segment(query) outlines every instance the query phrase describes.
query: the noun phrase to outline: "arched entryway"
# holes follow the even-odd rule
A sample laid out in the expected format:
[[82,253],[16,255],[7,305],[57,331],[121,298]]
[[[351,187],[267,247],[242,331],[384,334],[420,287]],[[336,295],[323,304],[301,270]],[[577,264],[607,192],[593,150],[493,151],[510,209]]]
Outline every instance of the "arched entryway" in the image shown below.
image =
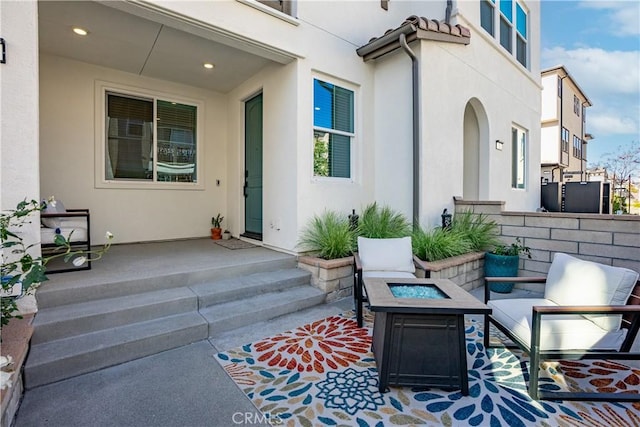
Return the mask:
[[489,167],[489,130],[487,116],[484,108],[478,99],[474,98],[469,101],[465,107],[463,123],[464,152],[463,199],[468,200],[482,200],[488,198]]

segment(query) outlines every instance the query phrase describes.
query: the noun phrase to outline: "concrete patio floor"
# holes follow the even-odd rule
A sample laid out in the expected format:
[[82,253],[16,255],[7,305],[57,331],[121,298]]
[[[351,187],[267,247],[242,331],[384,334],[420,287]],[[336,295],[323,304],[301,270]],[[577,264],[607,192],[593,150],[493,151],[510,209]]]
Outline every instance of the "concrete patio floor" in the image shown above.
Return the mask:
[[154,426],[222,427],[237,425],[270,425],[260,422],[260,414],[249,400],[214,359],[216,353],[285,331],[312,321],[343,312],[352,308],[352,300],[347,298],[335,303],[316,307],[256,325],[228,332],[217,340],[203,341],[116,366],[26,391],[15,421],[15,427],[58,426],[62,427],[133,426],[139,427]]
[[[240,346],[334,314],[353,309],[352,298],[346,298],[331,304],[327,304],[262,323],[231,331],[216,339],[203,341],[91,373],[26,391],[22,404],[15,420],[15,427],[58,426],[62,427],[111,426],[133,426],[140,427],[153,426],[224,427],[236,425],[269,425],[261,421],[260,414],[246,396],[227,375],[223,369],[213,358],[218,352]],[[516,289],[510,296],[528,296],[530,292]],[[478,288],[471,293],[481,299],[483,288]]]
[[[251,402],[214,359],[215,354],[333,315],[353,309],[353,299],[349,297],[333,303],[318,306],[264,322],[223,333],[219,336],[91,373],[27,390],[14,422],[15,427],[42,427],[131,426],[142,427],[168,426],[207,427],[242,425],[267,425]],[[94,264],[93,270],[53,275],[47,286],[73,287],[87,282],[104,280],[107,275],[111,279],[138,277],[160,272],[174,272],[178,269],[194,274],[205,265],[215,264],[229,266],[245,262],[291,256],[259,247],[231,251],[222,249],[206,238],[180,242],[114,246],[104,259]],[[516,290],[509,297],[532,295],[528,291]],[[482,300],[483,289],[479,287],[471,293]],[[174,263],[167,263],[167,259],[174,259]]]

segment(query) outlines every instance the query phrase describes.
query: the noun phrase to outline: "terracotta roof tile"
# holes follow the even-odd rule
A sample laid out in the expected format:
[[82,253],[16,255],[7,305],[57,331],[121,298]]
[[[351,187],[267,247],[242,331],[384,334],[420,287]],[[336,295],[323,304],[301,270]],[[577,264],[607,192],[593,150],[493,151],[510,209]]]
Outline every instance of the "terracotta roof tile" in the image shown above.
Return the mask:
[[374,59],[398,48],[397,35],[401,33],[406,34],[408,40],[423,39],[435,41],[465,44],[469,44],[471,34],[469,29],[461,25],[450,25],[445,22],[434,19],[429,19],[415,15],[411,15],[405,19],[399,27],[390,29],[384,32],[382,36],[371,38],[367,44],[357,49],[358,54],[363,57],[365,61]]

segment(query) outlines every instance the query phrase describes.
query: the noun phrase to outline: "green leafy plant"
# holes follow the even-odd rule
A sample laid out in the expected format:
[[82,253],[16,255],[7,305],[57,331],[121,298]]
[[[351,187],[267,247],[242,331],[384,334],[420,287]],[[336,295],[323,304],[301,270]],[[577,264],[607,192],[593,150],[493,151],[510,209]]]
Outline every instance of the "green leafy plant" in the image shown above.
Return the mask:
[[[34,200],[29,201],[25,200],[18,203],[15,210],[0,213],[0,253],[2,261],[0,272],[3,295],[0,299],[1,320],[0,326],[4,326],[13,318],[22,318],[17,312],[16,297],[7,295],[14,286],[19,284],[22,289],[22,294],[31,294],[43,282],[47,280],[46,273],[46,264],[55,258],[63,258],[65,262],[71,261],[75,266],[80,266],[89,261],[94,261],[102,257],[111,245],[113,236],[110,232],[106,233],[107,242],[101,249],[88,251],[74,250],[70,242],[72,233],[65,237],[60,233],[60,229],[56,229],[54,240],[56,248],[55,254],[45,257],[33,257],[33,247],[41,243],[25,244],[20,233],[20,228],[31,222],[32,215],[46,207],[46,202],[40,203]],[[50,203],[55,199],[49,198]]]
[[355,236],[347,217],[332,211],[325,211],[323,214],[314,216],[303,230],[300,237],[299,244],[304,250],[317,252],[319,257],[325,259],[333,259],[345,257],[351,255],[353,251]]
[[458,232],[466,239],[470,242],[472,248],[470,252],[484,251],[495,246],[500,243],[498,239],[498,231],[497,224],[485,214],[475,214],[470,211],[465,211],[455,215],[452,222],[451,231]]
[[516,241],[509,245],[503,244],[499,244],[495,246],[491,252],[492,253],[497,255],[514,256],[526,255],[530,260],[531,258],[530,247],[524,246],[519,237],[516,237]]
[[211,223],[213,228],[221,228],[221,224],[224,218],[219,212],[216,217],[212,217]]
[[412,228],[411,224],[404,215],[394,210],[387,206],[379,207],[376,202],[367,205],[360,216],[356,230],[357,235],[369,238],[394,238],[410,236],[412,232]]
[[431,230],[426,230],[420,226],[417,226],[412,235],[412,241],[413,253],[419,258],[426,261],[435,261],[471,252],[473,252],[473,247],[471,241],[459,230],[451,229],[449,230],[438,227]]

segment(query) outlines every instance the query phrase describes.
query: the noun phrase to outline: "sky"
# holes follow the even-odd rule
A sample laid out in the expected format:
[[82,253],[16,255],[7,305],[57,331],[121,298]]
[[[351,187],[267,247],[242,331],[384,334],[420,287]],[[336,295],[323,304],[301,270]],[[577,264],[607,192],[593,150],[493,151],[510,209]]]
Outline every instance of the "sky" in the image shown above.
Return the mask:
[[618,153],[620,148],[640,139],[640,0],[612,1],[578,0],[541,0],[541,70],[563,64],[594,106],[587,108],[586,132],[592,134],[595,138],[588,143],[587,159],[589,168],[609,154]]

